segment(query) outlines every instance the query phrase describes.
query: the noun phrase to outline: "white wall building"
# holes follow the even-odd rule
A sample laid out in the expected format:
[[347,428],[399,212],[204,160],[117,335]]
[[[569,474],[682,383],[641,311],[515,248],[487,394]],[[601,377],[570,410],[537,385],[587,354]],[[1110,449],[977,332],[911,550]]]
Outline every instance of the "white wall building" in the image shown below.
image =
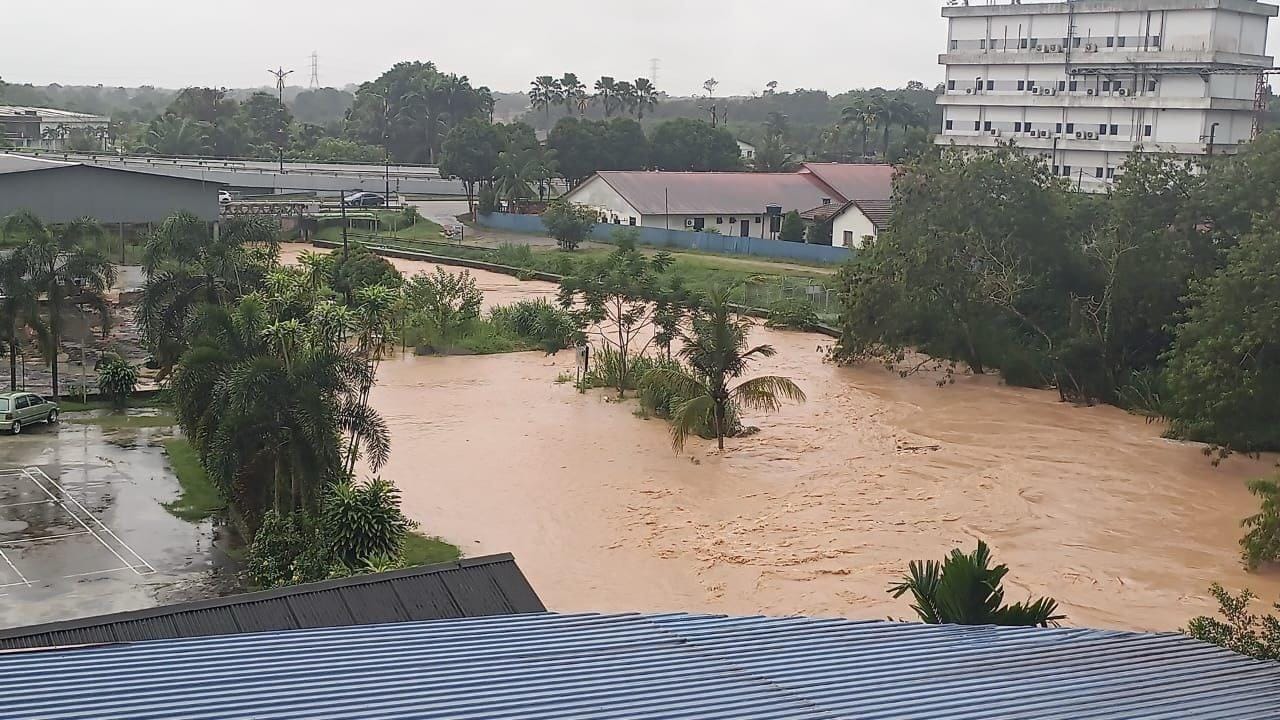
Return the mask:
[[105,135],[111,121],[107,117],[56,109],[33,107],[0,105],[0,136],[8,146],[18,148],[60,150],[65,149],[68,138],[74,133],[83,133],[105,150],[107,146]]
[[1100,189],[1113,179],[1128,153],[1136,150],[1194,155],[1233,151],[1252,138],[1258,70],[1272,68],[1273,58],[1265,54],[1269,20],[1278,13],[1277,7],[1252,0],[1077,0],[1066,2],[973,5],[945,7],[942,12],[949,21],[948,47],[938,60],[946,66],[946,93],[937,100],[943,107],[943,127],[935,142],[985,148],[1010,140],[1027,151],[1041,154],[1059,176],[1067,176],[1084,189]]
[[[774,238],[779,230],[780,218],[768,214],[771,205],[783,214],[795,210],[811,220],[831,218],[836,212],[850,208],[845,223],[856,223],[855,246],[866,235],[875,235],[874,225],[854,203],[876,207],[881,216],[887,216],[894,172],[893,166],[865,164],[805,163],[794,173],[600,171],[564,195],[565,200],[596,209],[600,223],[710,232],[742,237]],[[843,245],[844,232],[833,233],[833,245]]]

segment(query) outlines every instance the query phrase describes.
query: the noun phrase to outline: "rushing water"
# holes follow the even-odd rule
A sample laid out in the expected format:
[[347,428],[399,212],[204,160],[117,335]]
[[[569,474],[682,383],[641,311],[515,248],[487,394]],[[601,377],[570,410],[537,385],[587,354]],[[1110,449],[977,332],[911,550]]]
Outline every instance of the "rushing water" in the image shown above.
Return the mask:
[[[828,339],[817,335],[756,328],[752,340],[774,344],[780,352],[755,366],[752,372],[789,375],[808,393],[808,402],[769,416],[743,418],[762,430],[752,437],[730,440],[723,455],[696,437],[680,457],[671,452],[666,423],[633,417],[632,408],[554,381],[574,368],[572,353],[435,358],[404,357],[384,362],[372,400],[392,428],[392,458],[381,474],[403,489],[405,510],[426,529],[459,544],[467,554],[512,552],[549,608],[560,611],[661,611],[833,615],[861,618],[912,617],[907,600],[894,600],[884,591],[912,559],[936,558],[983,538],[1012,570],[1005,584],[1010,601],[1045,594],[1058,598],[1072,625],[1172,631],[1213,607],[1205,589],[1216,580],[1233,589],[1250,586],[1267,598],[1280,597],[1280,577],[1244,574],[1238,558],[1239,520],[1258,508],[1243,481],[1270,472],[1275,460],[1234,457],[1214,469],[1196,445],[1161,439],[1161,427],[1110,407],[1082,408],[1058,402],[1056,393],[1000,386],[994,378],[961,376],[944,388],[927,372],[904,379],[877,366],[842,368],[821,361]],[[554,294],[554,285],[473,271],[490,304]],[[407,274],[433,268],[427,263],[395,261]]]

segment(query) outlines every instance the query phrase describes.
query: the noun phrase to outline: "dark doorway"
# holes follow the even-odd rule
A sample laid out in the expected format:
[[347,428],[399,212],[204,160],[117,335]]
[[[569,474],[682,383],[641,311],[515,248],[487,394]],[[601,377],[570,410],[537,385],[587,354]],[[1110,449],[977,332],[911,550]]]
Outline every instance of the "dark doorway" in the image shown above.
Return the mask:
[[751,223],[749,219],[740,221],[740,237],[750,237],[750,227]]

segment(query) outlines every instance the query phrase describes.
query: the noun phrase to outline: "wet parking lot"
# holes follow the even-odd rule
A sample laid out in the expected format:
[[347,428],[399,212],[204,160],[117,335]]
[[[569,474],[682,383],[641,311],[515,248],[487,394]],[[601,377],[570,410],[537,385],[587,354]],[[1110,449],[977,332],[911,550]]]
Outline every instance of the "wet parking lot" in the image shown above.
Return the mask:
[[233,574],[213,540],[220,532],[208,521],[193,523],[172,516],[163,505],[178,498],[180,489],[159,443],[174,432],[167,428],[108,428],[64,416],[62,424],[30,427],[19,436],[0,435],[0,628],[141,608],[221,594],[234,586]]

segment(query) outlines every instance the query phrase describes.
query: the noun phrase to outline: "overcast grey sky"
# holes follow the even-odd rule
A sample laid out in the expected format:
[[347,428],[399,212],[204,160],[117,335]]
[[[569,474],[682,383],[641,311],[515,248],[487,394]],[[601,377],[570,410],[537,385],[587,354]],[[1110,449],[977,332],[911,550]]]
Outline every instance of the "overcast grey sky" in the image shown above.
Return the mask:
[[275,83],[266,71],[279,65],[296,70],[289,84],[307,85],[311,51],[318,52],[321,84],[336,86],[372,79],[399,60],[429,60],[499,91],[525,90],[532,76],[574,71],[584,78],[649,76],[650,58],[660,58],[659,88],[673,94],[693,94],[709,76],[722,81],[717,94],[747,94],[776,79],[783,89],[802,87],[839,91],[870,86],[896,87],[916,78],[931,86],[943,77],[935,59],[946,43],[940,0],[467,0],[386,0],[367,2],[316,0],[60,0],[21,13],[21,27],[0,28],[0,76],[10,82],[123,85],[256,87]]

